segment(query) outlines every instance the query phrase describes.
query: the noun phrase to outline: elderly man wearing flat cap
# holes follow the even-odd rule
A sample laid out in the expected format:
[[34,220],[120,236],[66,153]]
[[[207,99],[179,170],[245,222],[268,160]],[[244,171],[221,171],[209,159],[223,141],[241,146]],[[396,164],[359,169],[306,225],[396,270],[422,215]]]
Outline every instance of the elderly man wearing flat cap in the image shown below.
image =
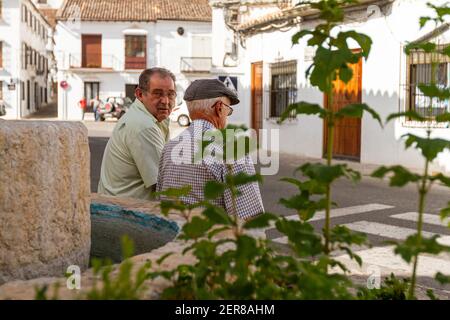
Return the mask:
[[[178,137],[168,142],[163,150],[159,166],[159,172],[157,186],[157,191],[162,191],[172,188],[179,188],[187,185],[191,186],[191,194],[180,199],[190,205],[203,199],[203,189],[206,182],[213,180],[223,183],[228,172],[227,164],[222,161],[213,161],[207,157],[198,162],[193,161],[205,133],[225,128],[227,124],[227,117],[231,115],[233,111],[231,106],[240,103],[237,95],[220,81],[216,79],[203,79],[194,81],[187,89],[184,96],[192,122],[189,128]],[[246,220],[263,212],[264,210],[258,183],[251,183],[239,187],[240,194],[236,200],[236,212],[239,218]],[[249,156],[232,163],[232,174],[243,172],[251,175],[255,174],[255,168]],[[229,215],[234,213],[231,195],[228,189],[215,203],[223,208]]]

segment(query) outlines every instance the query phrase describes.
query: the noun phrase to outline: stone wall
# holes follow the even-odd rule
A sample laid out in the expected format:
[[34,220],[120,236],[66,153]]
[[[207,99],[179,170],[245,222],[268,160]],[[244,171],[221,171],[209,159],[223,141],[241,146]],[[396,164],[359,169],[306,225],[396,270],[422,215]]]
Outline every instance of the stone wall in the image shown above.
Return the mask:
[[16,279],[30,279],[46,276],[62,276],[69,265],[76,265],[87,269],[89,259],[91,226],[90,221],[90,159],[87,130],[83,123],[56,122],[6,121],[0,119],[0,284]]

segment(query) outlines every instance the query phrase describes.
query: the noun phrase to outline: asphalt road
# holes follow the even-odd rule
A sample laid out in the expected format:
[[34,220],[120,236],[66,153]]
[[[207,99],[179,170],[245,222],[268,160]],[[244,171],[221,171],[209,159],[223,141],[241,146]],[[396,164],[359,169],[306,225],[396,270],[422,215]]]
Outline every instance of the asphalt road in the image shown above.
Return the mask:
[[[408,274],[409,266],[400,266],[400,261],[392,255],[381,252],[369,251],[386,247],[386,240],[403,240],[414,231],[418,205],[416,188],[412,186],[401,188],[389,188],[387,181],[370,178],[367,174],[369,168],[363,167],[365,174],[360,182],[356,184],[343,179],[336,182],[333,188],[333,201],[337,203],[339,208],[332,213],[332,225],[340,224],[348,226],[352,230],[366,233],[369,240],[375,249],[368,249],[361,253],[377,257],[370,261],[381,268],[383,274],[392,271],[398,271]],[[279,198],[287,198],[296,193],[296,188],[289,184],[279,181],[283,177],[292,177],[296,168],[307,161],[303,158],[281,154],[279,172],[273,176],[265,176],[261,192],[266,211],[285,216],[295,217],[295,212],[285,208],[279,204]],[[103,152],[115,123],[93,123],[86,123],[90,133],[89,141],[91,153],[91,186],[92,192],[96,192],[98,183]],[[436,187],[429,194],[426,205],[427,218],[424,225],[424,229],[429,235],[438,234],[446,239],[450,246],[450,229],[439,221],[438,213],[450,200],[450,191],[441,187]],[[430,279],[430,274],[435,266],[443,266],[439,271],[450,273],[450,255],[443,257],[442,261],[424,261],[422,273],[419,282],[427,286],[438,287],[434,281]],[[266,232],[267,237],[275,241],[275,245],[280,247],[280,250],[288,250],[284,240],[275,228],[268,228]],[[311,223],[319,230],[323,227],[324,219],[318,219]],[[175,124],[172,128],[176,135],[183,130]]]

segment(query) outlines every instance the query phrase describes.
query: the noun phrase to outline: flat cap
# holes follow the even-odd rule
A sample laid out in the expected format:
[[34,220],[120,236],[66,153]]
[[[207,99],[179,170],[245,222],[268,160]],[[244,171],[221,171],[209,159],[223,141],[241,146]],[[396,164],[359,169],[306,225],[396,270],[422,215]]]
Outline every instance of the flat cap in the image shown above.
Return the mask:
[[223,82],[217,79],[200,79],[192,82],[186,90],[184,96],[184,101],[189,101],[207,99],[215,98],[224,96],[230,99],[232,105],[238,104],[240,102],[235,92],[227,87]]

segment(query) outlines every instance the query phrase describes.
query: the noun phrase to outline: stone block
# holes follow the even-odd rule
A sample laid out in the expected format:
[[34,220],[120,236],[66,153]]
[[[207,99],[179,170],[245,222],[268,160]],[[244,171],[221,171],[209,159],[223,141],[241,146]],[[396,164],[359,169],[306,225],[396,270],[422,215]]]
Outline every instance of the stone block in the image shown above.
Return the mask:
[[82,270],[88,267],[91,240],[90,203],[90,157],[87,130],[81,122],[8,121],[0,120],[0,284],[16,279],[31,279],[39,277],[62,276],[69,265],[78,265]]

